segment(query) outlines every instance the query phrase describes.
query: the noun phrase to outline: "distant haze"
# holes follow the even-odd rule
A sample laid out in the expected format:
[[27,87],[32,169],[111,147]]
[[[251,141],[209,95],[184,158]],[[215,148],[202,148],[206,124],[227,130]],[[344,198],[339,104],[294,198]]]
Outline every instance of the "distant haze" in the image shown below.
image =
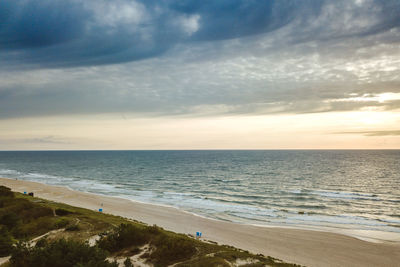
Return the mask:
[[254,1],[250,0],[208,1],[98,0],[94,1],[74,0],[28,0],[24,1],[4,0],[0,2],[0,150],[95,149],[240,149],[339,148],[400,148],[400,4],[399,0],[277,1]]

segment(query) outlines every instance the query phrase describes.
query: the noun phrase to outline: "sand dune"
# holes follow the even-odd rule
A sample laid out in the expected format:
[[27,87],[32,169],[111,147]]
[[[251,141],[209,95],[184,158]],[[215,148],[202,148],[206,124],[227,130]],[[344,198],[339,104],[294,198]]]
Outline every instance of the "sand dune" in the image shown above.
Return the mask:
[[204,238],[223,244],[227,244],[254,252],[278,258],[285,261],[310,266],[400,266],[400,242],[392,242],[374,243],[365,241],[349,236],[328,232],[272,227],[260,227],[212,220],[181,211],[174,208],[135,202],[123,199],[75,191],[63,187],[51,186],[33,182],[0,178],[0,184],[8,187],[17,192],[32,191],[38,197],[90,209],[97,209],[102,207],[105,213],[109,213],[141,221],[151,225],[156,224],[166,229],[177,232],[193,234],[197,231],[201,231]]

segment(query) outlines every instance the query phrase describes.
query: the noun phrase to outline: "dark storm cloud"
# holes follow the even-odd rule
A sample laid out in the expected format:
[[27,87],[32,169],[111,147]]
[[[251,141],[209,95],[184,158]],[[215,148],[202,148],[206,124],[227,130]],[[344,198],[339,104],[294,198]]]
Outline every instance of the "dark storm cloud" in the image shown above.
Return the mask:
[[[294,25],[288,42],[297,42],[375,34],[400,26],[400,6],[398,1],[370,1],[362,7],[351,1],[311,1],[292,1],[284,0],[276,1],[236,0],[212,1],[151,1],[147,0],[139,1],[118,0],[114,1],[52,0],[27,0],[23,1],[3,0],[0,4],[0,59],[15,64],[29,63],[37,67],[53,67],[110,64],[137,60],[158,56],[177,44],[195,41],[211,41],[238,38],[275,31],[292,23]],[[345,27],[338,28],[332,27],[337,23],[335,10],[351,11],[352,18]],[[359,20],[367,20],[370,11],[380,19],[372,24],[363,25]],[[332,12],[324,15],[323,10],[333,4]],[[318,22],[322,14],[330,20]],[[351,25],[354,21],[357,25]]]
[[82,35],[84,31],[85,21],[90,14],[84,10],[81,4],[75,2],[57,1],[52,1],[45,0],[41,1],[0,1],[0,48],[3,50],[9,50],[32,49],[40,47],[45,47],[70,41]]
[[[179,13],[192,14],[198,14],[201,18],[201,28],[193,35],[192,39],[197,40],[218,40],[235,38],[272,31],[286,25],[291,21],[296,18],[299,13],[302,13],[303,5],[308,5],[309,3],[301,3],[294,1],[257,1],[253,0],[247,1],[235,0],[215,1],[209,0],[207,1],[170,1],[169,8]],[[314,4],[310,6],[314,9]],[[318,2],[316,5],[319,6]]]
[[[75,1],[30,0],[26,1],[0,1],[0,57],[7,61],[18,64],[28,63],[38,67],[93,65],[123,62],[141,59],[157,55],[161,53],[169,46],[171,41],[165,36],[161,26],[141,24],[137,25],[135,16],[141,16],[140,10],[135,14],[135,9],[139,9],[140,5],[133,5],[126,1],[109,2],[105,1]],[[107,12],[114,12],[109,19]],[[122,12],[129,12],[121,17]]]
[[303,113],[358,110],[367,107],[391,110],[400,108],[400,101],[394,99],[381,102],[375,99],[356,101],[352,98],[385,93],[400,93],[399,63],[400,59],[400,2],[388,0],[299,1],[221,0],[187,1],[69,0],[22,0],[18,1],[4,0],[0,2],[0,119],[8,118],[65,114],[132,113],[153,115],[187,115]]

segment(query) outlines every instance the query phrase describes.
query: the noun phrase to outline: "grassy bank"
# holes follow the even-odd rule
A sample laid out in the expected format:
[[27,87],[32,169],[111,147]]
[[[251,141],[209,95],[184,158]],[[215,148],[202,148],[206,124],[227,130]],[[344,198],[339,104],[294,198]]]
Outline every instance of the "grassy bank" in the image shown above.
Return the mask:
[[186,235],[174,233],[155,226],[149,226],[139,222],[120,217],[32,197],[18,193],[12,192],[7,188],[0,185],[0,257],[11,255],[11,260],[3,266],[121,266],[133,266],[138,263],[156,266],[261,266],[294,266],[269,257],[254,254],[228,246],[198,240]]

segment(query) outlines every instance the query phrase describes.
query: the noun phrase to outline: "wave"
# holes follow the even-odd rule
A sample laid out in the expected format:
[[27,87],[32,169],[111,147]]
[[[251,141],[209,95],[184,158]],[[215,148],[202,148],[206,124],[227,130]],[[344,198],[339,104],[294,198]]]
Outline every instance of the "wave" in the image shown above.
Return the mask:
[[36,180],[38,179],[43,180],[55,180],[60,181],[64,179],[69,179],[69,178],[57,176],[45,174],[39,173],[28,173],[22,174],[22,173],[20,174],[21,178],[26,178]]
[[10,178],[14,178],[15,175],[19,175],[22,174],[18,171],[10,169],[0,169],[0,175],[11,176],[9,175],[14,176]]
[[[324,215],[300,215],[296,216],[288,216],[285,223],[292,224],[305,224],[303,223],[316,225],[327,224],[333,226],[347,225],[348,227],[354,226],[362,227],[365,229],[385,229],[387,230],[391,228],[391,225],[386,222],[381,221],[358,216],[354,216],[338,215],[334,216]],[[396,229],[395,230],[391,229],[391,231],[400,232],[400,230]]]
[[328,207],[322,204],[305,204],[301,205],[294,205],[293,207],[297,208],[312,209],[327,209]]
[[400,218],[399,220],[388,218],[380,218],[376,220],[386,223],[395,224],[399,227],[400,227]]
[[[68,177],[37,172],[24,172],[12,169],[2,168],[0,172],[0,176],[35,181],[53,185],[67,186],[72,189],[82,191],[126,198],[135,201],[171,206],[205,217],[250,224],[257,222],[267,225],[274,222],[291,225],[295,224],[316,225],[345,226],[366,229],[385,229],[389,231],[395,231],[391,228],[399,229],[400,225],[399,214],[390,215],[384,212],[375,218],[367,218],[353,215],[334,215],[344,211],[346,206],[347,213],[352,213],[351,209],[358,209],[357,204],[369,203],[375,206],[384,205],[385,201],[398,203],[397,197],[389,196],[393,199],[386,199],[383,194],[375,194],[356,192],[307,189],[297,189],[275,190],[268,188],[269,191],[258,191],[253,188],[249,190],[241,187],[223,188],[211,186],[196,187],[189,183],[183,184],[174,179],[164,183],[164,187],[158,186],[153,186],[145,180],[101,178],[94,179],[73,177]],[[369,201],[383,201],[373,203]],[[236,179],[235,184],[241,181]],[[161,175],[158,180],[163,180]],[[225,179],[219,179],[225,183]],[[177,191],[182,188],[182,192]]]
[[363,193],[354,192],[336,191],[320,190],[322,191],[316,190],[312,191],[310,191],[310,194],[318,195],[318,196],[331,198],[344,199],[354,199],[367,200],[380,201],[383,199],[380,199],[377,195],[373,194]]
[[303,191],[298,189],[294,190],[289,190],[288,192],[292,194],[303,194]]

